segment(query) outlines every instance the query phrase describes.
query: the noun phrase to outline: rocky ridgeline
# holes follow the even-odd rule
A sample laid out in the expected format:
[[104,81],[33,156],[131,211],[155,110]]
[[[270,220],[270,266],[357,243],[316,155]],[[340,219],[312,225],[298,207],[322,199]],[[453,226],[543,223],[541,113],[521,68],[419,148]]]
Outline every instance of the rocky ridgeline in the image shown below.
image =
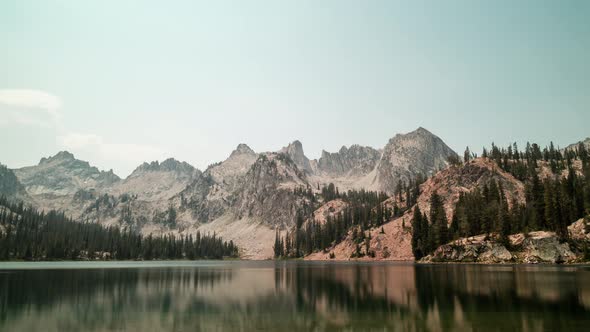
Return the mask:
[[337,152],[331,153],[323,150],[321,156],[315,163],[315,169],[319,174],[336,177],[341,176],[363,176],[374,170],[381,156],[381,151],[375,149],[370,147],[366,147],[358,145],[353,145],[348,148],[344,146]]
[[111,171],[100,171],[95,167],[90,166],[88,162],[75,159],[73,155],[66,151],[62,151],[52,157],[46,158],[42,158],[38,165],[34,166],[21,168],[14,171],[19,180],[25,187],[28,193],[33,196],[44,195],[44,194],[57,196],[72,195],[80,189],[101,188],[106,188],[119,181],[119,177]]

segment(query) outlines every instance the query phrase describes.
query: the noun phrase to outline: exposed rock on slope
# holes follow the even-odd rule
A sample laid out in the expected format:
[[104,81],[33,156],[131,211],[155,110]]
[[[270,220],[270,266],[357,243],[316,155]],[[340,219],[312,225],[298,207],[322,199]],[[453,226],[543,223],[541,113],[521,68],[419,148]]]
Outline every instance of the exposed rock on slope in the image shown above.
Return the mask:
[[320,159],[310,161],[313,172],[310,180],[314,185],[332,182],[342,190],[357,189],[364,189],[378,191],[382,191],[393,194],[400,180],[406,183],[411,179],[415,179],[418,174],[431,175],[448,166],[447,160],[451,156],[458,156],[442,140],[422,127],[414,131],[406,134],[398,134],[389,141],[383,150],[377,150],[373,148],[354,145],[349,148],[342,147],[339,152],[331,153],[323,151]]
[[45,194],[58,196],[65,195],[72,195],[80,189],[101,188],[106,188],[121,179],[111,171],[106,172],[100,171],[95,167],[90,166],[88,162],[82,161],[74,158],[72,154],[66,151],[62,151],[52,157],[42,159],[37,166],[26,167],[15,170],[15,173],[30,194],[35,196]]
[[407,183],[418,174],[429,176],[448,166],[448,158],[452,156],[457,156],[455,152],[446,145],[442,140],[425,129],[421,127],[414,131],[406,134],[399,134],[392,138],[385,147],[382,155],[376,167],[376,173],[374,181],[376,188],[382,191],[392,194],[396,187],[400,178],[403,182]]
[[252,165],[257,160],[258,156],[254,151],[245,144],[239,144],[226,160],[220,163],[211,166],[204,172],[206,175],[210,175],[214,182],[218,184],[228,192],[234,189],[242,176],[246,174]]
[[590,216],[587,220],[582,218],[571,224],[568,228],[568,232],[571,239],[578,241],[586,241],[590,245]]
[[138,167],[124,180],[116,184],[110,192],[119,195],[126,193],[138,196],[142,200],[164,203],[169,199],[183,190],[191,183],[194,178],[200,175],[200,171],[196,170],[193,166],[185,162],[180,162],[171,158],[159,163],[157,160],[150,163],[144,163]]
[[24,186],[20,183],[18,179],[12,170],[1,164],[0,165],[0,196],[4,196],[9,199],[19,200],[24,201],[28,201],[29,203],[33,203],[30,197],[27,193]]
[[363,176],[369,173],[375,168],[378,161],[381,156],[381,152],[371,147],[365,147],[358,145],[353,145],[349,148],[343,146],[337,153],[330,153],[322,150],[322,155],[317,162],[317,171],[321,174],[334,177],[343,176]]
[[[460,166],[453,166],[439,172],[421,185],[421,192],[418,198],[418,205],[423,212],[428,213],[430,208],[430,199],[433,193],[437,192],[443,200],[449,223],[452,219],[452,213],[461,193],[468,192],[495,181],[502,186],[508,199],[523,203],[525,199],[524,192],[524,185],[510,174],[503,171],[492,161],[483,158],[479,158]],[[362,260],[413,260],[413,255],[411,249],[411,227],[413,208],[410,208],[404,215],[383,225],[384,235],[381,231],[381,226],[371,230],[370,250],[375,252],[375,258],[364,256]],[[347,238],[325,253],[321,252],[310,255],[307,259],[329,259],[329,253],[334,253],[336,260],[348,260],[357,248],[350,234]],[[396,195],[383,202],[385,206],[392,208],[394,204],[401,208],[407,208],[404,202],[399,202]]]
[[35,201],[41,209],[50,209],[63,210],[75,217],[80,215],[79,210],[70,204],[75,194],[81,190],[88,191],[96,191],[103,192],[121,179],[111,171],[106,172],[100,171],[95,167],[90,166],[88,162],[82,161],[74,158],[72,154],[66,151],[62,151],[52,157],[46,158],[42,158],[39,164],[35,166],[26,167],[14,170],[16,175],[25,188],[28,193]]
[[336,199],[329,201],[324,204],[314,211],[313,216],[313,220],[322,224],[326,222],[328,218],[333,218],[345,210],[349,205],[347,202],[341,199]]
[[239,144],[225,161],[209,166],[205,172],[195,177],[191,183],[173,199],[182,210],[188,209],[190,212],[185,218],[187,222],[194,220],[201,223],[212,221],[221,216],[229,210],[233,199],[234,193],[241,185],[243,178],[257,160],[258,155],[245,144]]
[[510,174],[504,171],[491,160],[484,158],[478,158],[467,163],[461,166],[454,166],[441,171],[421,185],[421,193],[418,199],[418,205],[421,211],[428,214],[430,209],[430,197],[436,192],[443,200],[449,223],[452,218],[452,213],[461,193],[470,192],[477,188],[482,189],[484,185],[488,185],[493,181],[503,188],[508,201],[509,205],[514,201],[524,204],[525,198],[524,184],[516,179]]
[[[366,255],[358,260],[378,260],[401,261],[413,261],[414,257],[412,253],[411,242],[411,215],[408,214],[386,223],[381,227],[374,228],[369,231],[371,237],[369,250],[375,253],[375,257],[371,257]],[[350,260],[353,254],[356,250],[356,244],[353,240],[351,231],[344,240],[332,247],[327,249],[325,252],[319,251],[305,257],[306,260]],[[361,244],[362,250],[364,252],[364,244]],[[334,258],[330,258],[330,254],[334,254]]]
[[286,154],[278,153],[261,155],[246,174],[236,193],[236,198],[232,209],[239,219],[245,217],[258,219],[271,226],[281,228],[293,226],[297,212],[306,201],[305,197],[295,194],[294,189],[307,186],[306,176]]
[[296,140],[280,150],[279,153],[283,153],[289,156],[293,162],[297,165],[298,168],[303,171],[308,173],[308,174],[313,172],[311,164],[309,159],[305,156],[301,142]]

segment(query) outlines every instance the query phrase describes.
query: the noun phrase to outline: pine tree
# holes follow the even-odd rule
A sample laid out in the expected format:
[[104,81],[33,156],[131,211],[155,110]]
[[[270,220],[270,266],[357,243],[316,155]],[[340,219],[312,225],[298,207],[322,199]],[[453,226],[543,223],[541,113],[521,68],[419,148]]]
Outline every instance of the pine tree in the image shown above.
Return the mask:
[[470,161],[471,157],[471,152],[468,146],[467,146],[464,152],[464,163],[468,163]]
[[425,240],[424,235],[424,231],[422,228],[423,224],[422,219],[422,213],[417,205],[414,209],[412,224],[412,241],[411,243],[412,247],[412,251],[415,259],[418,260],[422,258],[425,254],[424,249],[424,242]]

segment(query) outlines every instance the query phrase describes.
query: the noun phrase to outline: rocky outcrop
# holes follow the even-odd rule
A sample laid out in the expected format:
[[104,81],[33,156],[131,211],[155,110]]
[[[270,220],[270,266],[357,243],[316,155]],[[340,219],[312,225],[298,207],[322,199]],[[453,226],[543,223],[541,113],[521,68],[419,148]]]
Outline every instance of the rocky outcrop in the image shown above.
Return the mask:
[[577,241],[585,241],[590,245],[590,215],[586,218],[582,218],[571,224],[568,228],[568,232],[571,239]]
[[325,203],[313,212],[313,220],[318,223],[323,224],[327,221],[328,218],[333,218],[343,212],[350,204],[341,199],[335,199]]
[[421,262],[455,262],[484,263],[488,264],[495,263],[523,263],[527,264],[550,263],[569,263],[573,262],[577,259],[577,255],[572,252],[568,243],[559,241],[555,233],[543,231],[539,231],[526,234],[517,234],[509,236],[510,250],[504,245],[499,242],[497,236],[493,235],[489,236],[483,235],[459,239],[439,247],[430,255],[423,258]]
[[510,174],[504,171],[494,162],[486,158],[478,158],[465,164],[458,166],[453,166],[439,172],[420,186],[421,193],[418,199],[418,206],[422,212],[429,213],[431,196],[436,192],[442,198],[449,223],[452,219],[452,213],[461,193],[470,192],[477,188],[483,189],[484,185],[488,185],[493,181],[503,188],[505,194],[510,207],[515,202],[522,204],[525,202],[525,191],[524,184],[515,178]]

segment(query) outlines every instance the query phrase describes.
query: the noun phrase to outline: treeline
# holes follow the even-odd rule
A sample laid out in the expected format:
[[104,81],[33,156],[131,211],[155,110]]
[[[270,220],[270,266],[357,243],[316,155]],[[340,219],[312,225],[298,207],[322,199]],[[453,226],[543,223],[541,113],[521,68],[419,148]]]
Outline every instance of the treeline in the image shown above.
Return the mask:
[[156,259],[220,259],[224,257],[238,257],[238,249],[232,241],[226,242],[214,235],[201,235],[198,231],[195,237],[191,235],[185,236],[164,235],[160,236],[143,236],[134,232],[127,228],[123,230],[117,227],[104,227],[100,224],[83,222],[77,222],[67,217],[61,212],[52,211],[45,213],[29,207],[25,207],[22,202],[17,204],[11,202],[0,196],[0,260],[66,260],[89,259],[112,259],[116,260],[139,259],[149,260]]
[[[551,141],[550,146],[542,148],[537,144],[527,142],[524,151],[519,150],[517,143],[510,144],[506,147],[499,147],[492,143],[490,150],[484,147],[481,156],[493,160],[505,171],[510,173],[518,179],[522,181],[531,180],[533,176],[538,175],[538,171],[541,163],[545,163],[554,175],[559,174],[573,165],[575,160],[578,160],[587,166],[590,155],[588,150],[581,141],[575,148],[569,148],[562,151],[556,148]],[[477,157],[478,155],[471,153],[468,146],[464,153],[464,163]]]
[[343,240],[352,228],[353,239],[359,246],[366,241],[366,230],[383,225],[393,216],[393,209],[385,207],[382,203],[389,198],[385,193],[361,190],[352,190],[341,193],[335,185],[331,183],[321,189],[321,198],[324,203],[332,200],[340,199],[348,204],[340,213],[327,217],[324,223],[315,221],[311,213],[307,215],[298,212],[295,229],[288,233],[282,238],[277,231],[274,247],[274,257],[301,257],[329,247],[338,243]]
[[[414,210],[412,247],[415,258],[419,259],[435,250],[439,246],[457,238],[483,234],[498,233],[500,241],[508,245],[508,235],[516,233],[543,230],[554,231],[562,241],[568,240],[567,226],[573,222],[590,214],[590,160],[588,152],[583,144],[578,145],[576,149],[568,149],[562,153],[551,144],[549,148],[540,149],[537,144],[528,144],[524,152],[519,152],[516,144],[500,149],[493,144],[490,153],[485,148],[481,156],[492,159],[503,169],[525,183],[525,202],[508,201],[505,191],[500,184],[493,181],[469,193],[461,194],[453,212],[453,216],[449,226],[440,196],[432,195],[429,215],[423,214],[418,207]],[[542,161],[550,168],[551,173],[542,180],[539,175]],[[467,148],[464,161],[468,162],[473,156]]]

